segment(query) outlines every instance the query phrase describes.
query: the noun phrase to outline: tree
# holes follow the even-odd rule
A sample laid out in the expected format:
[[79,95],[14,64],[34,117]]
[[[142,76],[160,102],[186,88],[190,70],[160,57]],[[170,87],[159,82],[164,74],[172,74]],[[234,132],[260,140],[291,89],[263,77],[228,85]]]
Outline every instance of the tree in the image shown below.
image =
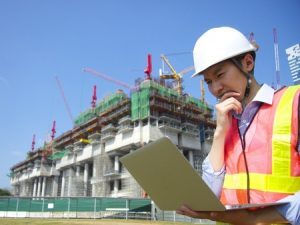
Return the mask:
[[1,189],[0,187],[0,196],[11,196],[11,194],[8,190],[4,189]]

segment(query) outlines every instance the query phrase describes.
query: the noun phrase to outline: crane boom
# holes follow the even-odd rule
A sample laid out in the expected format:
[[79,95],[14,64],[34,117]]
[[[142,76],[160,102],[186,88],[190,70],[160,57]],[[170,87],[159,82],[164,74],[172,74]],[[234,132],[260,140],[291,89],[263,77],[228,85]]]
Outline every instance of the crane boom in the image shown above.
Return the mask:
[[165,79],[172,79],[176,80],[177,84],[177,85],[176,89],[179,95],[182,95],[183,90],[182,83],[182,75],[183,75],[188,72],[194,69],[194,66],[191,66],[184,69],[181,72],[177,73],[177,72],[166,57],[166,56],[162,54],[161,57],[161,58],[167,65],[170,69],[171,70],[171,74],[160,74],[160,78]]
[[178,74],[181,76],[193,70],[194,70],[194,66],[190,66],[186,68],[179,72]]
[[175,74],[178,75],[178,74],[174,68],[170,63],[168,59],[166,58],[167,57],[162,54],[161,57],[163,60],[168,66],[171,70],[171,71],[175,76]]
[[66,108],[68,113],[68,115],[73,125],[73,120],[74,122],[73,117],[71,111],[66,98],[64,92],[63,88],[57,76],[55,76],[56,81],[60,91],[62,97]]
[[91,74],[98,77],[102,78],[106,80],[114,83],[130,90],[134,89],[134,88],[127,84],[123,82],[113,78],[103,73],[97,71],[91,68],[84,68],[83,71]]

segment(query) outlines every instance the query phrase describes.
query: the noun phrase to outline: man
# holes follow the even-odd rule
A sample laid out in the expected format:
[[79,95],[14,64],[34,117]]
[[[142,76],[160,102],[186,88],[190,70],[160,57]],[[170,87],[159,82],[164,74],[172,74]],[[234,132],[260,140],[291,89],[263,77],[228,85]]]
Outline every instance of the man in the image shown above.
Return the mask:
[[253,203],[264,203],[275,202],[283,199],[291,202],[280,206],[275,206],[251,210],[238,210],[222,212],[197,212],[184,205],[176,212],[196,218],[204,218],[238,225],[284,223],[300,224],[300,168],[299,118],[300,110],[299,102],[300,96],[300,86],[285,87],[277,91],[266,85],[260,85],[254,78],[255,54],[257,46],[249,42],[245,36],[235,29],[228,27],[221,27],[208,30],[196,42],[193,53],[196,73],[192,77],[203,75],[204,79],[208,86],[210,92],[219,99],[215,107],[216,111],[216,128],[210,153],[203,163],[203,177],[206,182],[223,203],[227,205]]

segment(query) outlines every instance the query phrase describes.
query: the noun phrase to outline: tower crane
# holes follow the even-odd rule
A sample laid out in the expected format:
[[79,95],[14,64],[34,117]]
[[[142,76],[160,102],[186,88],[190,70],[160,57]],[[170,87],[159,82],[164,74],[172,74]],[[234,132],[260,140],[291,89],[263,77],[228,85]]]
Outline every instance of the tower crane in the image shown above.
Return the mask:
[[[100,72],[88,67],[84,67],[86,68],[83,68],[83,72],[89,73],[93,75],[101,78],[110,82],[114,83],[127,89],[131,91],[134,90],[136,90],[136,87],[134,87],[122,81],[116,79],[101,72]],[[144,72],[146,75],[146,80],[151,80],[152,66],[152,59],[151,54],[148,54],[147,57],[147,65],[145,69],[144,68]]]
[[35,139],[36,137],[34,133],[32,141],[31,150],[33,152],[35,148],[35,142],[36,144]]
[[205,100],[205,94],[204,81],[202,78],[201,81],[199,82],[201,82],[200,86],[201,90],[201,100],[204,104]]
[[99,77],[103,79],[114,83],[127,89],[132,90],[135,88],[126,83],[111,77],[101,72],[95,70],[91,68],[86,67],[86,68],[83,69],[83,72],[89,73],[95,76]]
[[94,85],[93,89],[93,93],[91,105],[93,109],[96,107],[97,96],[96,89],[96,85]]
[[62,97],[66,108],[68,113],[68,115],[73,125],[73,120],[74,122],[73,117],[71,111],[66,98],[64,92],[63,88],[59,80],[58,76],[55,76],[56,81]]
[[54,120],[52,124],[51,135],[51,139],[49,143],[45,142],[45,144],[44,148],[42,152],[42,161],[45,161],[47,157],[48,158],[53,152],[53,146],[56,130],[56,120]]
[[55,136],[56,130],[56,122],[54,119],[51,131],[52,132],[51,137],[51,141],[53,141]]
[[254,45],[258,50],[259,48],[259,46],[256,42],[254,38],[254,34],[252,31],[249,36],[249,40],[252,45]]
[[279,89],[281,85],[280,84],[280,73],[279,56],[278,43],[277,32],[276,28],[273,28],[274,45],[275,62],[276,76],[276,89]]
[[170,69],[171,70],[171,74],[165,74],[161,73],[160,76],[160,78],[165,79],[172,79],[176,81],[177,83],[176,89],[179,95],[182,95],[183,90],[182,83],[182,76],[186,73],[194,69],[194,67],[192,66],[186,68],[178,73],[177,72],[174,68],[170,63],[166,56],[162,54],[161,57],[161,58],[167,65]]
[[151,80],[152,64],[152,59],[151,54],[148,54],[147,59],[147,65],[145,69],[144,68],[144,73],[146,73],[146,80]]

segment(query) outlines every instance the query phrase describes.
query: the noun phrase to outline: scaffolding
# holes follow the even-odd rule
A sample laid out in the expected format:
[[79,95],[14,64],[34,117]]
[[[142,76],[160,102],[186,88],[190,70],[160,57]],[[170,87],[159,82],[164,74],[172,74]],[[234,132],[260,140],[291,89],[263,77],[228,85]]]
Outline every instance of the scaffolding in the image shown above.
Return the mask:
[[[146,80],[140,84],[140,86],[138,90],[132,93],[131,98],[131,117],[132,121],[141,120],[146,118],[150,116],[159,116],[160,113],[156,113],[159,111],[162,113],[169,112],[174,115],[180,114],[184,122],[186,119],[190,119],[194,121],[202,121],[207,123],[212,116],[212,106],[210,106],[205,102],[199,99],[187,95],[181,96],[173,89],[164,86],[159,83],[152,80]],[[153,109],[157,107],[157,110]]]
[[106,111],[116,105],[120,103],[120,102],[128,97],[123,91],[119,90],[118,89],[117,93],[112,94],[106,97],[101,101],[97,104],[95,108],[91,108],[87,110],[82,113],[76,118],[74,122],[75,126],[79,126],[96,117],[100,114]]

